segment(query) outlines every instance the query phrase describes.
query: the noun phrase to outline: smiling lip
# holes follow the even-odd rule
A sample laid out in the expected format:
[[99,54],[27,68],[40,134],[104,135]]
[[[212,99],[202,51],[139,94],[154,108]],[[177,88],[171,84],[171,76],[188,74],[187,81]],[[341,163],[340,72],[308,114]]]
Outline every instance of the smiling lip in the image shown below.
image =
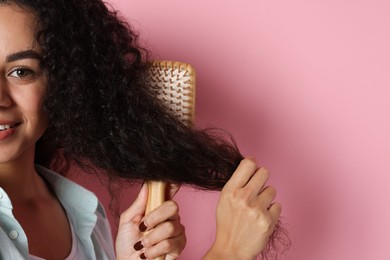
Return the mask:
[[7,122],[0,122],[0,141],[7,139],[9,136],[13,135],[16,130],[16,129],[20,124],[21,123]]

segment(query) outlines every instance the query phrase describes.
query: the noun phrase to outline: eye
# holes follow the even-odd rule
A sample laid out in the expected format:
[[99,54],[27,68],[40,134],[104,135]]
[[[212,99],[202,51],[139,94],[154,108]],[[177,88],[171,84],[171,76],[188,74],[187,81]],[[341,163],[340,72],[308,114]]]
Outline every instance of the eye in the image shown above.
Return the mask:
[[15,69],[8,74],[10,77],[25,78],[30,76],[34,74],[34,71],[30,69],[24,68],[19,68]]

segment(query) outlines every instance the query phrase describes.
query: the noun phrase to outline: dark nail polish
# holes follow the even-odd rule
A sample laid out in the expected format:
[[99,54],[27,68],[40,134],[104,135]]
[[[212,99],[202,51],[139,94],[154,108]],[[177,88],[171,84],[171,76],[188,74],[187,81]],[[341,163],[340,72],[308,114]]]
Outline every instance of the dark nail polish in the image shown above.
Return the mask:
[[143,252],[140,256],[141,259],[147,259],[144,253]]
[[142,232],[145,232],[147,229],[147,227],[144,222],[141,222],[139,226],[139,230]]
[[144,246],[143,247],[142,241],[138,241],[138,242],[134,244],[133,248],[137,251],[141,250]]

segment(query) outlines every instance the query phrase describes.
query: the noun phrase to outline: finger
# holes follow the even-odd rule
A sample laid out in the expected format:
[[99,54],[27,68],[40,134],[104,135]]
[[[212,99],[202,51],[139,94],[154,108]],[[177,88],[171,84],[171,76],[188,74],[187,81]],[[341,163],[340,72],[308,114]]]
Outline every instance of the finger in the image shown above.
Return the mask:
[[143,222],[146,227],[145,231],[149,230],[155,227],[159,224],[168,220],[174,220],[179,218],[178,211],[179,213],[179,208],[176,202],[171,200],[167,201],[166,201],[158,207],[149,213],[144,217]]
[[[169,221],[162,223],[153,229],[142,238],[142,242],[145,248],[153,247],[153,246],[158,244],[165,240],[174,238],[179,236],[184,233],[184,227],[180,222],[180,220],[176,220],[174,221]],[[166,252],[160,252],[163,253],[168,253]]]
[[279,219],[281,212],[282,208],[280,203],[276,202],[275,202],[271,204],[269,208],[269,211],[271,215],[275,221],[276,224],[277,219]]
[[263,188],[269,176],[268,170],[262,167],[262,168],[257,169],[255,173],[254,173],[252,177],[249,181],[245,186],[245,188],[249,189],[252,193],[252,195],[257,196]]
[[241,161],[236,170],[233,174],[229,181],[226,183],[225,187],[228,189],[232,188],[232,189],[236,188],[240,188],[246,185],[254,173],[257,167],[255,160],[250,158],[246,158]]
[[264,210],[268,210],[273,202],[276,196],[276,190],[273,186],[269,186],[265,188],[258,197],[258,205]]
[[274,202],[269,208],[269,212],[273,220],[271,225],[269,229],[269,235],[270,235],[274,232],[279,220],[278,220],[280,216],[281,212],[281,204],[276,202]]
[[[140,221],[145,212],[147,203],[148,194],[147,185],[144,183],[142,186],[140,191],[137,197],[131,206],[122,213],[120,219],[120,225],[124,223],[126,223],[130,221]],[[135,217],[140,219],[136,220],[134,219]]]
[[177,237],[164,240],[158,243],[151,247],[144,250],[144,254],[147,258],[148,259],[153,259],[163,255],[165,255],[165,259],[177,259],[184,248],[186,243],[186,238],[184,234],[183,232],[183,234]]

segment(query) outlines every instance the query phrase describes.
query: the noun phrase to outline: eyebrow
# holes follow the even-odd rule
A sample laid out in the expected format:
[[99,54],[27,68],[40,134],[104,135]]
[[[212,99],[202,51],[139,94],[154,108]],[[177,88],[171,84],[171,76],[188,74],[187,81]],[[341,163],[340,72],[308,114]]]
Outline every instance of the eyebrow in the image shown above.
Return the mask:
[[18,60],[27,59],[35,59],[40,60],[42,59],[41,55],[37,52],[33,50],[24,50],[26,51],[22,51],[11,54],[6,57],[6,62],[13,62]]

